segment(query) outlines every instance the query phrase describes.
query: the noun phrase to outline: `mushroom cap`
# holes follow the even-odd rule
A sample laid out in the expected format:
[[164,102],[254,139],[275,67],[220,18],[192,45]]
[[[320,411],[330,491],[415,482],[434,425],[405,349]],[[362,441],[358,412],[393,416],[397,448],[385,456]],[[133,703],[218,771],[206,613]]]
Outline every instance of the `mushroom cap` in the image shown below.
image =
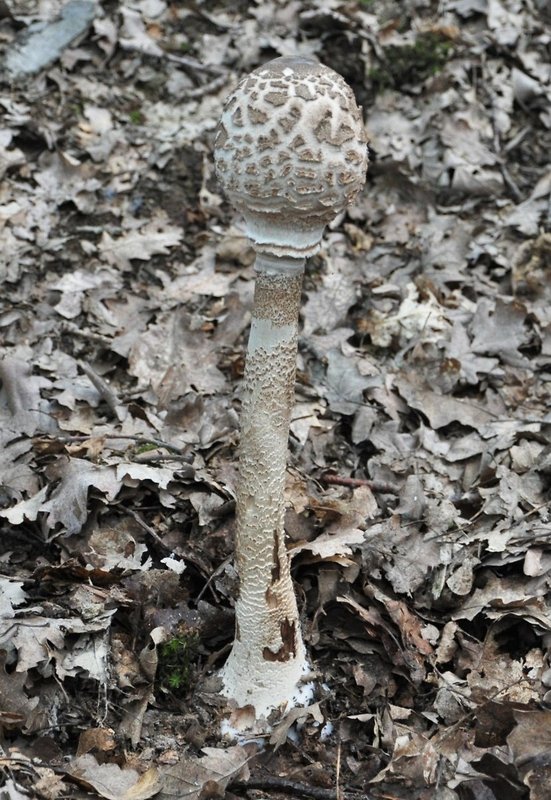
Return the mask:
[[228,199],[245,218],[248,233],[257,252],[301,259],[318,251],[324,228],[353,200],[364,185],[368,160],[366,135],[361,113],[351,89],[339,74],[310,57],[282,57],[264,64],[242,80],[226,101],[215,139],[215,162],[217,177]]

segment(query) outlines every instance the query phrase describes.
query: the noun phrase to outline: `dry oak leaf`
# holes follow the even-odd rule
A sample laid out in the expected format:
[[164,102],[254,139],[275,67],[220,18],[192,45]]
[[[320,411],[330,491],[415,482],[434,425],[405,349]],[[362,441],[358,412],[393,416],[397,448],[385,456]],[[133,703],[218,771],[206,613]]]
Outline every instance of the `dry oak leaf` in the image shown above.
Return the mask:
[[36,708],[40,701],[38,697],[28,698],[25,689],[25,684],[27,680],[27,672],[6,671],[6,663],[7,657],[5,651],[0,651],[0,726],[5,729],[23,729],[26,725],[31,712]]
[[108,263],[117,265],[122,271],[131,269],[131,260],[133,259],[145,261],[158,254],[164,255],[168,254],[170,248],[178,244],[181,240],[183,233],[182,228],[168,225],[158,220],[154,220],[139,230],[130,230],[114,240],[105,230],[99,245],[100,253]]
[[397,514],[387,519],[369,526],[366,532],[366,550],[376,558],[395,592],[399,594],[409,594],[415,592],[423,583],[432,569],[442,562],[441,545],[431,533],[421,533],[417,525],[410,524],[406,527],[401,523]]
[[[164,772],[165,781],[159,800],[201,800],[203,796],[214,797],[223,797],[226,788],[231,781],[247,779],[249,774],[247,763],[256,749],[254,745],[242,747],[237,745],[226,749],[206,747],[201,750],[206,755],[201,758],[187,755],[183,756],[178,763]],[[204,790],[212,793],[203,794]],[[218,795],[213,792],[218,790]]]
[[47,522],[49,529],[53,528],[60,523],[67,534],[74,534],[79,532],[86,521],[88,516],[87,500],[89,487],[93,486],[106,495],[108,501],[114,500],[121,486],[121,480],[116,477],[116,468],[93,464],[83,459],[73,458],[63,458],[58,460],[48,472],[49,480],[61,478],[61,482],[54,490],[49,500],[42,504],[40,510],[48,513]]
[[99,796],[111,800],[145,800],[159,793],[161,786],[160,778],[157,770],[152,767],[141,775],[135,769],[123,769],[118,764],[110,763],[99,764],[90,753],[76,758],[66,767],[66,773],[76,782],[87,789],[95,791]]
[[548,590],[545,578],[537,577],[531,580],[514,576],[508,577],[499,577],[495,575],[489,574],[483,587],[476,588],[472,595],[466,599],[462,606],[450,614],[452,619],[474,619],[479,613],[490,619],[498,619],[511,615],[517,616],[540,625],[547,630],[549,626],[550,604],[548,598]]
[[0,403],[0,421],[2,438],[5,442],[19,438],[21,434],[32,435],[38,429],[51,428],[51,421],[48,416],[48,402],[42,401],[40,390],[44,387],[50,387],[50,381],[46,378],[32,375],[29,363],[30,354],[25,347],[16,349],[5,349],[0,352],[0,382],[1,386]]
[[0,517],[4,517],[13,525],[21,525],[25,519],[29,521],[36,521],[39,511],[41,511],[48,492],[48,486],[45,486],[30,498],[21,501],[15,505],[0,512]]
[[86,754],[93,750],[103,752],[107,752],[116,749],[116,743],[113,729],[101,727],[97,727],[84,730],[80,735],[78,745],[77,756],[81,756]]
[[[384,599],[385,606],[391,618],[399,627],[402,635],[402,639],[409,649],[414,649],[423,655],[430,656],[433,651],[432,647],[428,640],[422,635],[422,624],[418,618],[409,610],[405,603],[388,598]],[[380,598],[376,592],[375,597]]]
[[406,401],[411,408],[421,411],[428,419],[432,427],[437,429],[456,422],[479,430],[485,424],[495,421],[495,415],[485,409],[479,404],[447,395],[442,395],[435,392],[420,378],[409,371],[409,373],[403,373],[395,378],[394,383],[400,394]]
[[39,615],[22,617],[12,620],[0,620],[0,648],[7,643],[17,649],[17,673],[24,673],[35,666],[41,671],[49,671],[55,662],[55,674],[61,681],[68,675],[72,677],[85,674],[89,678],[102,682],[107,680],[108,652],[106,632],[110,626],[114,610],[109,610],[97,615],[94,619],[84,621],[77,617],[53,618]]
[[0,577],[0,619],[14,618],[16,611],[14,607],[24,603],[28,596],[22,588],[23,584],[21,581],[13,581],[4,577]]
[[325,354],[327,365],[326,376],[319,393],[326,399],[331,410],[344,415],[352,415],[363,405],[363,391],[376,385],[380,382],[378,377],[371,374],[367,375],[362,374],[360,368],[363,364],[362,360],[356,354],[344,355],[338,348],[333,348]]
[[[412,730],[404,725],[396,724],[394,747],[389,764],[380,771],[371,781],[375,784],[389,779],[406,786],[418,789],[421,797],[421,787],[431,786],[436,783],[438,773],[439,755],[432,742],[421,733]],[[411,797],[416,796],[416,792],[412,792]]]
[[516,301],[507,303],[498,298],[495,303],[488,298],[482,298],[478,303],[476,312],[471,323],[471,332],[473,336],[472,345],[473,352],[479,354],[497,355],[505,363],[517,367],[527,367],[530,362],[517,350],[529,339],[525,323],[527,312],[523,305]]
[[516,725],[507,738],[507,742],[512,752],[515,764],[522,776],[523,783],[530,788],[530,800],[548,800],[551,792],[551,711],[543,710],[514,710],[513,714],[516,721]]
[[[146,686],[133,686],[132,699],[125,700],[122,704],[124,711],[118,730],[118,735],[124,739],[128,739],[131,743],[133,747],[137,747],[141,739],[144,716],[149,704],[154,701],[153,685]],[[143,680],[141,674],[138,680]]]
[[207,334],[199,328],[194,327],[195,320],[186,312],[170,312],[159,315],[156,323],[149,326],[146,332],[142,333],[132,345],[129,355],[129,372],[138,378],[142,387],[151,386],[162,406],[192,390],[207,394],[214,394],[223,390],[227,381],[217,366],[218,357]]

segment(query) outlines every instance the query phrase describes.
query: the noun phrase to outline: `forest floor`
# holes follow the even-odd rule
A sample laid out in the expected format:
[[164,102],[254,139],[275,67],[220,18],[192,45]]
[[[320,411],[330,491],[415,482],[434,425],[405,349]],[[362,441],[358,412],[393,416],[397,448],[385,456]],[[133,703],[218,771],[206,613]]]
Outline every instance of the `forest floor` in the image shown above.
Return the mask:
[[[548,800],[551,795],[551,509],[551,91],[550,66],[551,18],[540,0],[354,0],[182,1],[8,0],[0,3],[0,659],[0,798],[184,798],[440,800]],[[221,703],[209,688],[231,645],[236,577],[233,561],[234,497],[241,381],[254,282],[253,254],[241,224],[216,185],[212,155],[214,132],[225,99],[240,77],[273,57],[313,54],[348,80],[364,110],[371,160],[364,194],[326,233],[321,253],[307,264],[288,470],[286,527],[307,646],[319,681],[314,705],[279,723],[263,750],[220,738]],[[65,4],[64,19],[84,16],[79,36],[30,75],[38,49],[24,47],[39,25],[53,25]]]

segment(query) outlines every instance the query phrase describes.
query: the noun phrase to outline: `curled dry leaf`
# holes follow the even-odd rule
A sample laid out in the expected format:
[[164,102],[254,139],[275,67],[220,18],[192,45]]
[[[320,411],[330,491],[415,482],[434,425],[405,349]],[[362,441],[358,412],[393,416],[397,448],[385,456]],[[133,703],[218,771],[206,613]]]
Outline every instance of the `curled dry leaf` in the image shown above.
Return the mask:
[[256,750],[256,745],[233,746],[226,749],[206,747],[201,750],[205,755],[199,758],[189,755],[184,755],[177,764],[163,771],[163,789],[158,800],[173,800],[184,797],[188,800],[199,800],[204,796],[203,792],[209,785],[209,791],[214,790],[222,797],[229,782],[240,780],[247,780],[249,773],[248,763],[255,754]]
[[161,781],[158,771],[152,767],[142,774],[131,768],[122,768],[116,763],[98,763],[91,753],[76,757],[65,769],[65,773],[74,781],[85,788],[108,800],[146,800],[157,795],[161,789]]

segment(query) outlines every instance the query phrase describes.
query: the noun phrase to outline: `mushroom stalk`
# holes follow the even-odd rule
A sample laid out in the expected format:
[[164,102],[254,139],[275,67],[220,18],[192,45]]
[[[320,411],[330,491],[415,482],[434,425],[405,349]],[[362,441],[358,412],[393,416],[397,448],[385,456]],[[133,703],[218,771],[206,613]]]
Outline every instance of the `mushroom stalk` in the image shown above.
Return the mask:
[[239,580],[239,595],[236,605],[236,636],[231,654],[223,670],[224,692],[241,706],[253,704],[257,717],[267,717],[272,708],[298,700],[298,685],[307,667],[297,606],[290,573],[290,562],[285,543],[284,518],[284,492],[290,419],[294,396],[299,311],[304,259],[285,259],[259,255],[256,262],[257,273],[254,307],[244,376],[237,500],[237,534],[236,549]]
[[308,692],[301,691],[301,680],[308,668],[285,543],[284,520],[284,493],[289,427],[294,395],[299,304],[305,258],[318,252],[325,226],[353,200],[364,184],[367,161],[366,137],[360,112],[350,88],[337,73],[309,57],[277,58],[245,77],[227,100],[216,135],[215,158],[217,176],[229,200],[244,216],[247,231],[257,254],[257,278],[254,309],[244,378],[237,513],[236,555],[240,589],[236,604],[236,633],[232,651],[222,673],[224,694],[240,706],[253,706],[257,721],[266,720],[273,709],[283,710],[307,699]]

